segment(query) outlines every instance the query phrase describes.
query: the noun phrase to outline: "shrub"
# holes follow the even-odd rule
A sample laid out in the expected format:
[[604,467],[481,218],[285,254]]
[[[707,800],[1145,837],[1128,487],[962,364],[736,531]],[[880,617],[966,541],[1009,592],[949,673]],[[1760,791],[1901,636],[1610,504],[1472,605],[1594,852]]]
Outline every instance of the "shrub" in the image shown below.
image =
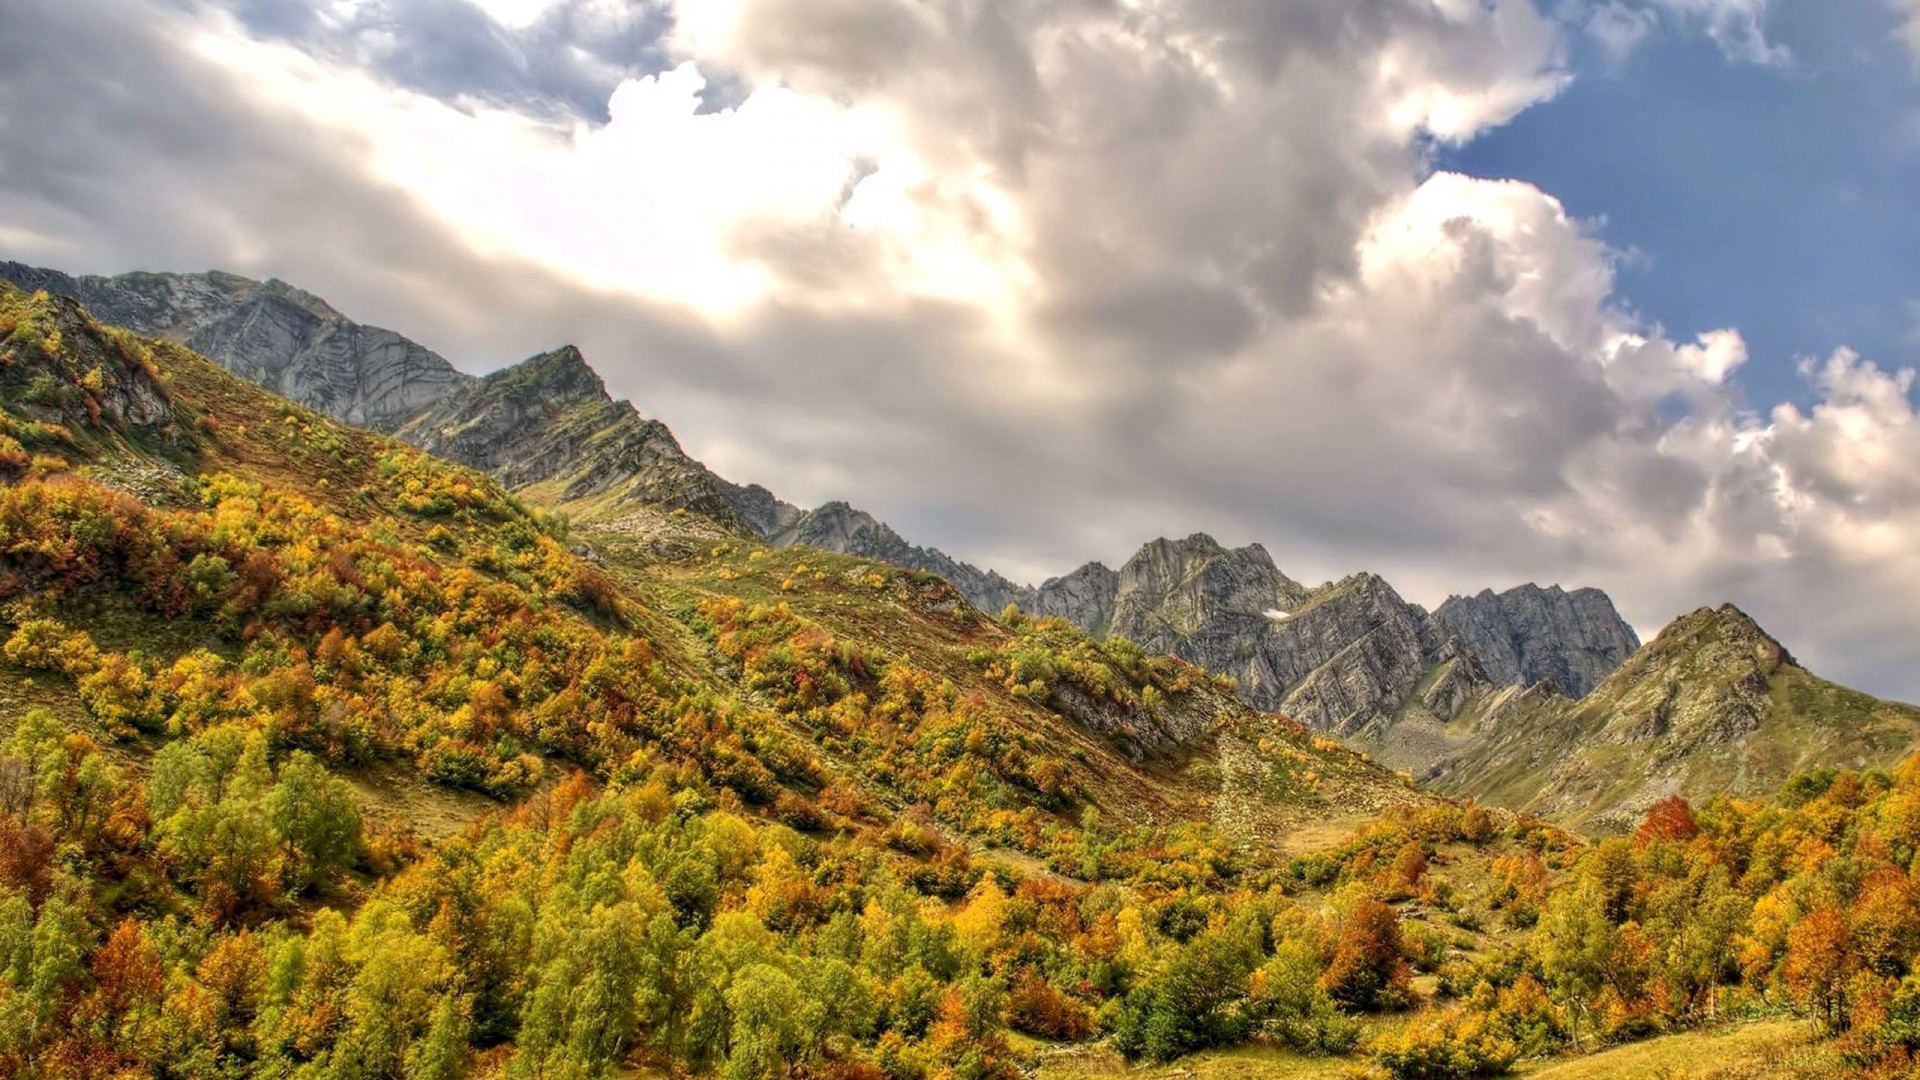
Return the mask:
[[1366,1010],[1399,1007],[1410,998],[1409,972],[1404,957],[1398,914],[1392,907],[1371,898],[1358,901],[1342,923],[1333,958],[1318,983],[1335,1001],[1351,1008]]
[[1460,1080],[1505,1074],[1520,1055],[1515,1043],[1496,1031],[1489,1016],[1478,1012],[1452,1011],[1415,1020],[1397,1033],[1387,1033],[1376,1040],[1371,1048],[1375,1063],[1396,1080]]
[[1006,1008],[1007,1023],[1015,1029],[1045,1038],[1067,1041],[1083,1040],[1094,1032],[1094,1022],[1089,1010],[1082,1004],[1060,991],[1030,967],[1022,970],[1008,996]]

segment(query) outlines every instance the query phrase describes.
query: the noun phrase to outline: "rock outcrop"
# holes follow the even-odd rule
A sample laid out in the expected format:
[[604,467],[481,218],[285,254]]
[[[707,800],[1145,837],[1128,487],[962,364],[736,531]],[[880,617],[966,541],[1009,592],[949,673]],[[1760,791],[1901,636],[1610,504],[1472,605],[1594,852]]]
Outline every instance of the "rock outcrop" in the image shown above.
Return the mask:
[[955,560],[941,551],[912,545],[886,524],[844,502],[835,501],[800,515],[785,527],[765,538],[779,547],[802,545],[879,560],[899,567],[927,572],[943,577],[984,612],[997,613],[1010,604],[1029,604],[1034,592],[999,575]]
[[1488,677],[1501,685],[1527,685],[1550,680],[1568,697],[1581,698],[1622,664],[1641,644],[1605,593],[1591,588],[1566,592],[1558,586],[1543,588],[1530,583],[1496,595],[1489,589],[1471,597],[1451,597],[1434,612],[1436,618],[1475,655]]
[[389,433],[447,394],[474,381],[435,353],[390,330],[352,322],[314,295],[277,280],[259,281],[220,272],[199,274],[135,273],[111,277],[76,277],[14,263],[0,263],[0,277],[28,291],[43,290],[80,299],[101,322],[178,341],[246,379],[340,420]]
[[564,345],[459,388],[398,429],[397,436],[433,454],[489,472],[514,489],[532,494],[577,513],[617,516],[623,507],[640,504],[695,511],[735,528],[747,527],[729,497],[731,487],[686,453],[664,423],[642,416],[628,401],[615,401],[577,348]]
[[1696,611],[1677,619],[1577,702],[1543,688],[1502,696],[1458,722],[1473,734],[1417,777],[1441,789],[1599,829],[1630,828],[1653,801],[1671,794],[1701,801],[1721,793],[1747,797],[1770,795],[1796,773],[1819,766],[1885,767],[1906,755],[1920,737],[1920,709],[1871,697],[1812,676],[1747,614],[1730,604]]
[[[1040,588],[1033,611],[1063,615],[1085,627],[1127,637],[1150,651],[1169,653],[1237,678],[1242,696],[1262,709],[1284,712],[1321,730],[1352,735],[1400,713],[1437,666],[1463,661],[1437,703],[1450,709],[1486,679],[1464,650],[1430,614],[1403,599],[1379,575],[1361,574],[1312,590],[1283,574],[1261,545],[1228,549],[1207,535],[1197,534],[1180,540],[1160,539],[1147,544],[1116,573],[1095,564]],[[1102,603],[1111,589],[1111,608]]]
[[1114,613],[1120,585],[1120,573],[1098,562],[1091,562],[1065,576],[1049,579],[1035,590],[1031,601],[1022,605],[1032,613],[1044,617],[1059,617],[1080,626],[1097,635],[1108,633]]
[[[175,443],[191,438],[154,368],[154,357],[144,344],[99,325],[69,296],[29,298],[0,284],[0,301],[8,310],[8,318],[0,328],[0,393],[13,413],[34,423],[51,425],[67,439],[114,438],[134,433]],[[1,446],[9,459],[24,452],[13,431],[0,424]],[[0,465],[0,476],[15,471],[10,463]]]

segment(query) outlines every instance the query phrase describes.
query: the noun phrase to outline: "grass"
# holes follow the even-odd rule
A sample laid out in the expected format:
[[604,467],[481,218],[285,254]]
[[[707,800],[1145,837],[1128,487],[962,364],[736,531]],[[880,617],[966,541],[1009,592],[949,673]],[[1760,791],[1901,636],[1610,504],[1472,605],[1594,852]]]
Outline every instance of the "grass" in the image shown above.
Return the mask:
[[1811,1044],[1812,1030],[1806,1022],[1788,1019],[1771,1019],[1652,1038],[1587,1055],[1544,1062],[1520,1070],[1530,1080],[1751,1080],[1831,1075],[1835,1066],[1829,1054]]
[[[1654,1038],[1585,1055],[1525,1063],[1515,1073],[1528,1080],[1802,1080],[1831,1075],[1836,1066],[1829,1054],[1811,1043],[1812,1031],[1806,1023],[1788,1019],[1770,1019]],[[1253,1046],[1199,1054],[1164,1065],[1130,1065],[1106,1045],[1060,1047],[1032,1042],[1029,1048],[1038,1062],[1033,1074],[1039,1080],[1315,1080],[1352,1077],[1358,1058],[1310,1058],[1273,1047]]]
[[1033,1074],[1037,1080],[1175,1080],[1334,1080],[1350,1075],[1351,1059],[1304,1056],[1272,1047],[1251,1046],[1199,1054],[1160,1066],[1147,1065],[1131,1066],[1116,1052],[1104,1046],[1066,1048],[1043,1053]]

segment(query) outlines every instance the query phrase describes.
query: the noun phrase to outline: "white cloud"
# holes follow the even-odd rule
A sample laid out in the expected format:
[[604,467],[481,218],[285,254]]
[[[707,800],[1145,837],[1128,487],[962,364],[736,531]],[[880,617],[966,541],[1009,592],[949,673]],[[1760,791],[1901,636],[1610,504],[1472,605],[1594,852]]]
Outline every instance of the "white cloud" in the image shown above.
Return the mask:
[[1772,0],[1652,0],[1656,5],[1675,16],[1702,26],[1729,59],[1764,65],[1781,65],[1791,62],[1791,53],[1787,48],[1769,41],[1765,29],[1765,23]]
[[[566,338],[723,473],[803,499],[850,498],[918,539],[1032,579],[1194,528],[1268,544],[1297,578],[1376,568],[1429,602],[1457,589],[1535,579],[1604,585],[1645,628],[1702,602],[1740,601],[1819,667],[1887,690],[1920,694],[1899,647],[1920,631],[1920,460],[1908,373],[1889,373],[1845,351],[1807,370],[1809,404],[1753,409],[1737,383],[1748,349],[1737,329],[1649,327],[1615,298],[1616,251],[1536,186],[1432,171],[1432,142],[1469,140],[1565,85],[1557,26],[1523,0],[1204,0],[1061,5],[855,0],[685,0],[664,73],[618,84],[605,123],[568,123],[407,89],[356,65],[256,40],[222,18],[144,14],[166,51],[118,57],[111,70],[154,84],[137,102],[98,93],[86,69],[8,54],[4,41],[50,38],[86,10],[118,29],[117,0],[27,0],[49,21],[0,38],[0,115],[42,115],[66,136],[57,147],[0,131],[0,165],[21,195],[0,199],[0,224],[91,252],[95,264],[154,260],[278,273],[458,356],[497,360]],[[1762,34],[1765,4],[1662,0],[1746,60],[1780,60]],[[113,171],[89,180],[67,148],[99,144]],[[725,85],[731,109],[704,107],[706,84]]]
[[1914,55],[1916,61],[1920,63],[1920,0],[1888,0],[1889,5],[1901,21],[1895,34]]
[[504,27],[518,29],[533,24],[552,4],[547,0],[470,0],[475,6],[486,12],[488,16]]
[[1618,0],[1608,0],[1585,13],[1583,27],[1585,32],[1599,47],[1608,60],[1616,64],[1625,61],[1659,28],[1659,16],[1651,9],[1631,6]]

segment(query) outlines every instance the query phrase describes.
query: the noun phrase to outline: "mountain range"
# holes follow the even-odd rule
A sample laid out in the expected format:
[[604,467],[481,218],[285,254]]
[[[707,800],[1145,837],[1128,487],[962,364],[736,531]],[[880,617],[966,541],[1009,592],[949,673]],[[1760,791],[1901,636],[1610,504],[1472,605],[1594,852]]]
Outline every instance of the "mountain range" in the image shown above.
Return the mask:
[[1451,598],[1430,613],[1369,572],[1312,587],[1289,578],[1261,545],[1227,548],[1204,534],[1150,541],[1117,570],[1095,562],[1033,587],[912,543],[875,517],[843,501],[803,510],[762,487],[722,479],[685,452],[666,425],[613,396],[577,348],[565,345],[484,377],[468,376],[438,354],[391,331],[360,325],[302,289],[220,273],[82,277],[4,262],[0,280],[77,298],[105,322],[180,342],[246,379],[342,421],[390,434],[438,457],[484,471],[524,497],[582,521],[609,525],[678,510],[775,546],[816,548],[939,576],[984,612],[1016,607],[1232,676],[1244,701],[1348,741],[1446,794],[1474,796],[1596,825],[1619,826],[1661,794],[1760,793],[1810,764],[1884,764],[1920,735],[1920,715],[1814,679],[1736,608],[1711,609],[1685,617],[1644,647],[1603,591],[1530,585]]

